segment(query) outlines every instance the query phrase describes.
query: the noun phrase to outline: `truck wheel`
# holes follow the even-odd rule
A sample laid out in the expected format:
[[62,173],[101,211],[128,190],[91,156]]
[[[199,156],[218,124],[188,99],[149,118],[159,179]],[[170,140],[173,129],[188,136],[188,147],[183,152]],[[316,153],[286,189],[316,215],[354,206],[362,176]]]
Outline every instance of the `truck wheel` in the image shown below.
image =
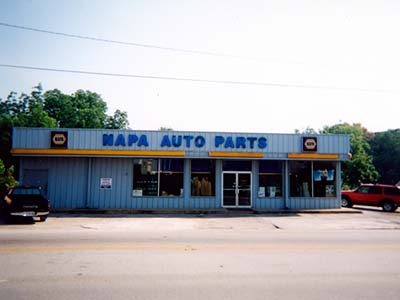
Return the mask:
[[390,200],[384,200],[382,207],[383,211],[388,212],[394,212],[397,208],[397,206]]
[[342,207],[346,207],[351,208],[353,205],[350,200],[346,197],[342,197]]

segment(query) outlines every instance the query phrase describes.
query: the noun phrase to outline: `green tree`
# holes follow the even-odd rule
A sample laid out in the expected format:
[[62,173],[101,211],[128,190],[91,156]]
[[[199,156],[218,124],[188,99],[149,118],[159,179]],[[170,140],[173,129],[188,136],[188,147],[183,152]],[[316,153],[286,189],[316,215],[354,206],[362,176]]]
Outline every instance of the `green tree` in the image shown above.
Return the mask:
[[111,129],[119,129],[128,128],[129,124],[127,113],[127,112],[116,110],[113,116],[108,116],[106,120],[106,128]]
[[59,127],[66,128],[104,128],[105,126],[107,105],[98,94],[89,91],[79,90],[71,95],[66,95],[56,89],[48,91],[44,94],[45,102],[45,109],[49,114],[52,117],[56,120]]
[[5,101],[0,98],[0,120],[2,124],[7,123],[11,123],[12,126],[47,127],[55,127],[55,120],[48,115],[44,108],[44,100],[42,90],[42,86],[39,84],[38,86],[34,87],[30,95],[22,93],[18,98],[17,93],[13,92],[10,93]]
[[15,180],[13,176],[14,171],[14,167],[12,165],[11,167],[7,169],[4,164],[2,160],[0,158],[0,195],[2,199],[8,188],[14,186],[18,184],[18,181]]
[[380,182],[388,184],[396,184],[400,179],[400,128],[395,130],[389,130],[384,132],[376,133],[370,141],[373,157],[373,162],[376,168],[381,175]]
[[12,127],[55,127],[56,123],[54,119],[48,115],[48,114],[44,109],[44,102],[42,86],[39,84],[38,86],[34,87],[30,95],[22,93],[19,97],[16,92],[11,92],[8,96],[6,100],[0,99],[0,159],[2,159],[6,166],[10,166],[16,162],[10,155],[11,143]]
[[352,159],[343,163],[342,166],[342,178],[343,186],[351,188],[356,187],[361,182],[374,182],[380,177],[373,163],[373,159],[371,153],[371,149],[368,141],[373,135],[365,128],[361,126],[361,124],[355,124],[351,125],[347,123],[343,123],[331,126],[325,126],[320,132],[326,134],[350,134],[350,152],[352,155]]
[[57,89],[49,90],[44,93],[40,83],[38,86],[34,87],[29,95],[23,93],[19,96],[16,92],[11,92],[5,100],[0,98],[0,159],[3,159],[6,166],[10,166],[16,163],[15,159],[10,155],[12,130],[13,127],[45,127],[52,128],[56,127],[71,128],[109,128],[118,129],[127,128],[128,124],[128,120],[127,113],[122,111],[118,110],[111,116],[106,115],[107,107],[106,103],[99,94],[89,91],[79,90],[71,95],[66,95]]
[[44,92],[45,104],[45,109],[49,115],[53,117],[56,121],[58,127],[67,128],[74,127],[70,125],[75,123],[76,116],[72,101],[72,97],[68,95],[64,94],[58,89],[55,89]]
[[71,95],[67,95],[56,89],[55,89],[44,92],[45,109],[48,114],[56,120],[58,127],[65,128],[99,128],[122,129],[127,129],[129,124],[127,112],[116,110],[112,116],[106,115],[107,105],[100,95],[96,93],[88,91],[80,90]]

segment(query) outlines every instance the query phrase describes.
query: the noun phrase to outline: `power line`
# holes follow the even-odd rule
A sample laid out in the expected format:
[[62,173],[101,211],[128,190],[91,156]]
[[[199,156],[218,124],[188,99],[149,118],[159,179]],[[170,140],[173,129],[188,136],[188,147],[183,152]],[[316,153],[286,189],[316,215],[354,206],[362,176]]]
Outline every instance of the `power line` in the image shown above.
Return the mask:
[[243,85],[262,86],[284,88],[291,88],[314,89],[331,90],[342,91],[361,92],[384,93],[400,93],[399,90],[368,89],[351,87],[350,88],[333,86],[324,86],[300,84],[271,83],[264,82],[244,81],[217,80],[190,78],[178,77],[158,76],[148,75],[126,74],[119,73],[97,72],[80,70],[62,69],[40,67],[19,65],[5,64],[0,63],[0,67],[19,69],[53,72],[56,72],[100,76],[117,77],[132,78],[145,79],[160,80],[181,81],[203,83],[237,85]]
[[95,37],[80,35],[54,31],[47,30],[24,26],[1,22],[0,21],[0,26],[42,33],[67,37],[72,38],[88,40],[99,42],[118,44],[128,46],[132,46],[146,48],[150,48],[169,51],[185,53],[192,54],[213,56],[218,57],[224,57],[228,58],[249,60],[258,61],[271,61],[283,63],[296,64],[302,64],[301,62],[291,61],[284,61],[276,59],[270,58],[271,59],[236,55],[225,53],[208,51],[194,50],[178,48],[160,46],[156,45],[114,40]]

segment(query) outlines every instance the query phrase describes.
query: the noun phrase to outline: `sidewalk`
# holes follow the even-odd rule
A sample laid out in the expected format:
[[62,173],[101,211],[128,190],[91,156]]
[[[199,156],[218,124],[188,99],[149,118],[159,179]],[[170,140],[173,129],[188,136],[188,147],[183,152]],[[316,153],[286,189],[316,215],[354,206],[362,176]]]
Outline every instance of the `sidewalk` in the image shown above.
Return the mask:
[[361,214],[362,211],[347,208],[329,209],[325,209],[289,210],[291,209],[283,210],[268,210],[246,209],[231,209],[219,208],[217,209],[55,209],[50,212],[53,214],[82,214],[113,215],[146,214],[179,214],[200,215],[211,214],[226,215],[230,216],[239,215],[266,214],[286,215],[299,214]]

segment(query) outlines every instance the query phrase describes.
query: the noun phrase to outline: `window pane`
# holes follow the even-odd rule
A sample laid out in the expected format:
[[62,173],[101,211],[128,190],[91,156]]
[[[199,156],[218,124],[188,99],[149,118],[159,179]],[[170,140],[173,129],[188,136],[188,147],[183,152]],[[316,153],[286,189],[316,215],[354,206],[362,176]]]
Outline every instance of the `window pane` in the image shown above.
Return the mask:
[[368,193],[371,194],[381,194],[382,192],[382,188],[380,187],[373,186],[372,188],[371,186]]
[[313,169],[314,191],[314,197],[336,197],[337,192],[336,185],[336,163],[332,162],[313,162]]
[[183,196],[183,159],[160,159],[160,196]]
[[215,196],[215,160],[199,159],[201,160],[191,160],[191,196]]
[[290,197],[311,197],[311,162],[299,161],[289,161],[290,183]]
[[15,188],[13,192],[14,195],[40,195],[40,190],[35,188]]
[[229,161],[223,161],[223,171],[250,171],[252,170],[251,166],[252,162],[251,161],[239,160],[231,160]]
[[400,189],[398,188],[384,188],[384,193],[388,195],[399,196],[400,196]]
[[158,161],[155,159],[134,159],[133,186],[133,196],[158,196]]
[[135,159],[134,162],[133,187],[133,196],[179,196],[183,195],[183,159]]
[[282,197],[282,161],[276,161],[270,160],[272,161],[259,161],[259,184],[258,197]]

